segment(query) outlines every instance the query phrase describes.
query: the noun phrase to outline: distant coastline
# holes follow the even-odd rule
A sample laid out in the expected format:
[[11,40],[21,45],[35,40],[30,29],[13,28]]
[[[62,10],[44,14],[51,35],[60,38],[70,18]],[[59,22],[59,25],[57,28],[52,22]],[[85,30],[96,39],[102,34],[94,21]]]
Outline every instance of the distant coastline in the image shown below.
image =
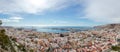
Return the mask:
[[51,26],[43,27],[39,27],[27,26],[28,27],[24,26],[26,27],[15,27],[18,29],[22,29],[36,31],[40,32],[44,32],[48,33],[46,32],[51,33],[60,33],[73,32],[83,31],[92,30],[94,28],[92,27],[77,26]]

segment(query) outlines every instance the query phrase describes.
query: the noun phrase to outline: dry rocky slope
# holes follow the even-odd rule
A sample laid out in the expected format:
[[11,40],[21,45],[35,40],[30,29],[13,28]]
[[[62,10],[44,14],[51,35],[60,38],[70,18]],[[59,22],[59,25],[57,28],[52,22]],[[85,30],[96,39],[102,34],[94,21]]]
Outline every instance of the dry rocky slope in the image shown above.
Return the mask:
[[94,28],[98,29],[99,30],[109,30],[117,32],[120,32],[120,24],[107,24],[107,25],[95,26]]

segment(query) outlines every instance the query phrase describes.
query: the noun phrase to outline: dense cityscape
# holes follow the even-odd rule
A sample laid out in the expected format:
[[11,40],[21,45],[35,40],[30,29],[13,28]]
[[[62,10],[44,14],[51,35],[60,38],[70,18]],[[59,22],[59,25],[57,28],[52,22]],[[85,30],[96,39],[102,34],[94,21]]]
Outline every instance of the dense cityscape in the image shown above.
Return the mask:
[[[85,31],[75,32],[58,33],[53,33],[39,32],[31,30],[27,30],[18,28],[8,27],[1,27],[4,28],[6,32],[5,33],[11,40],[12,43],[13,41],[12,45],[14,45],[14,49],[18,52],[113,52],[117,50],[111,50],[114,49],[114,46],[118,46],[118,48],[115,49],[119,49],[116,51],[118,52],[120,51],[119,47],[120,42],[120,32],[119,34],[120,30],[117,28],[120,26],[116,25],[112,26],[112,24],[109,25],[108,24],[106,28],[102,29],[104,27],[96,27],[96,29],[92,30]],[[10,51],[8,48],[8,52]],[[109,27],[110,25],[110,28],[107,27]],[[3,51],[2,48],[1,50]]]

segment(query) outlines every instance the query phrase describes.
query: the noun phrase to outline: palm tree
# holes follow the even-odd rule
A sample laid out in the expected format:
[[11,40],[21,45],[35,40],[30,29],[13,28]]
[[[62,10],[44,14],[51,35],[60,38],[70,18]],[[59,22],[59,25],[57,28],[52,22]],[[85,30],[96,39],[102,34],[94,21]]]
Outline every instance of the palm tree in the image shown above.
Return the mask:
[[0,25],[2,25],[2,20],[0,20]]

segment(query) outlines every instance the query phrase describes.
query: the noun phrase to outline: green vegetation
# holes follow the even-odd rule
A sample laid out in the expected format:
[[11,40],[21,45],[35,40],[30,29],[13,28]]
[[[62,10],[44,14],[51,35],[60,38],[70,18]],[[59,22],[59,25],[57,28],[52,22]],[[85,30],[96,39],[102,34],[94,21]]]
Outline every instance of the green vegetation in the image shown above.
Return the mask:
[[8,51],[11,50],[11,52],[16,52],[13,46],[12,45],[12,44],[8,36],[6,35],[5,34],[5,30],[3,29],[1,30],[0,31],[0,42],[1,48]]
[[[4,51],[8,51],[8,52],[15,52],[19,50],[19,51],[26,52],[25,46],[21,45],[20,43],[19,45],[14,44],[16,43],[16,38],[9,37],[5,34],[5,30],[2,27],[0,28],[0,47],[1,47],[0,52],[1,52],[2,49],[2,52],[4,52]],[[2,25],[2,21],[0,20],[0,25]],[[16,50],[18,48],[18,50]],[[17,48],[15,49],[15,48]],[[16,46],[17,46],[17,47]]]
[[53,50],[52,46],[51,46],[45,51],[48,52],[52,52]]
[[17,46],[21,51],[26,52],[25,46],[24,46],[21,44],[17,45]]
[[120,46],[112,46],[112,48],[111,46],[112,50],[120,52]]
[[2,20],[0,20],[0,25],[2,25]]
[[30,49],[30,52],[34,52],[33,49]]

